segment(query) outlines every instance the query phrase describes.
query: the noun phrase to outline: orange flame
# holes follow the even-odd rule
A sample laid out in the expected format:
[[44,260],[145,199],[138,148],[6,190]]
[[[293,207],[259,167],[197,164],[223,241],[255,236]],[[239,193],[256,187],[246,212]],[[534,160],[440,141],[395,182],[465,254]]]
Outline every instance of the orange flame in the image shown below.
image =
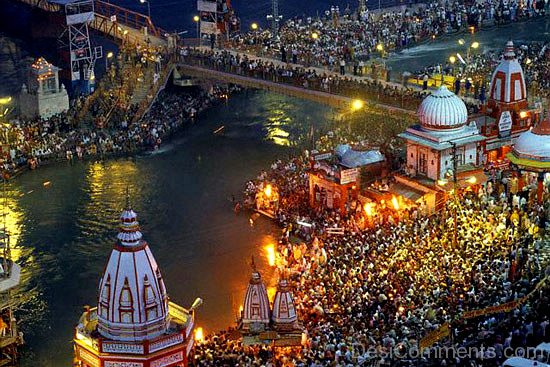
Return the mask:
[[194,334],[194,338],[197,343],[200,343],[204,341],[204,332],[202,327],[197,327]]
[[365,203],[364,206],[364,210],[367,215],[368,216],[370,217],[374,215],[374,208],[375,204],[373,203]]
[[273,267],[274,265],[275,267],[276,259],[275,248],[273,244],[269,244],[264,247],[268,261],[269,265]]
[[272,186],[269,184],[268,183],[264,189],[264,193],[268,199],[269,198],[270,198],[272,194]]
[[392,203],[395,210],[399,210],[399,203],[396,197],[394,195],[392,198]]

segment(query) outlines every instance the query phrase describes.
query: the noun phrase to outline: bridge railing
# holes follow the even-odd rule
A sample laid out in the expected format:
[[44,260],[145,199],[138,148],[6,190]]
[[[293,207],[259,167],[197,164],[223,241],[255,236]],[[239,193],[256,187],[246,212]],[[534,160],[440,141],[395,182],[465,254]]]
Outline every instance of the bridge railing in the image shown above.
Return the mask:
[[95,13],[109,19],[113,19],[113,22],[135,29],[142,30],[145,26],[149,35],[162,38],[166,37],[167,32],[160,28],[155,26],[149,16],[106,2],[99,0],[95,0]]

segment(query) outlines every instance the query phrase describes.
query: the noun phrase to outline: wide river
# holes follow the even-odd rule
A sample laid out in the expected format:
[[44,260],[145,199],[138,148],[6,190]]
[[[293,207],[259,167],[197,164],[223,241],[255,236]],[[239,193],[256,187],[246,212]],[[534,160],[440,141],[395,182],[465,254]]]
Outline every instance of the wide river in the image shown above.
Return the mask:
[[[72,362],[71,337],[84,305],[94,305],[97,301],[98,282],[115,240],[119,215],[125,203],[125,188],[129,185],[133,207],[138,215],[144,234],[161,268],[171,299],[184,306],[190,306],[196,297],[202,297],[205,303],[198,311],[198,325],[209,331],[221,329],[233,324],[250,275],[250,259],[253,254],[268,280],[270,275],[263,246],[277,241],[279,229],[266,220],[260,220],[251,228],[247,214],[234,215],[231,202],[232,195],[238,197],[247,179],[254,177],[276,159],[288,157],[295,149],[291,145],[309,134],[311,123],[322,129],[331,117],[330,110],[322,106],[262,92],[250,92],[241,94],[210,110],[159,153],[128,159],[57,164],[26,173],[12,182],[9,187],[7,223],[15,246],[14,257],[24,268],[23,290],[18,294],[23,304],[19,315],[27,343],[22,364],[26,366],[70,366]],[[225,125],[225,135],[214,135],[213,130]]]

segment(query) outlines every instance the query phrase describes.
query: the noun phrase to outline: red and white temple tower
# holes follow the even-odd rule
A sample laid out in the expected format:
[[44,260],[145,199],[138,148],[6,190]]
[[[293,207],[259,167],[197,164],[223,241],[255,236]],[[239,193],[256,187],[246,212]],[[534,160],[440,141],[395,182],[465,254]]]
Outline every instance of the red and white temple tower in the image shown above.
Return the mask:
[[247,330],[259,332],[267,329],[270,322],[270,304],[267,291],[264,283],[259,272],[256,268],[253,261],[252,264],[253,271],[247,289],[244,300],[242,313],[241,326],[243,330]]
[[295,303],[290,284],[284,276],[279,279],[278,286],[271,305],[265,285],[262,280],[260,274],[252,261],[253,272],[245,295],[241,317],[238,328],[243,338],[242,342],[244,346],[261,345],[270,345],[273,347],[297,347],[301,346],[305,337],[302,326],[299,322]]
[[274,329],[280,331],[290,331],[298,329],[298,319],[293,295],[287,280],[283,276],[279,281],[276,294],[274,298],[273,305],[272,320]]
[[527,87],[522,67],[516,56],[513,41],[507,41],[502,59],[492,75],[487,104],[486,113],[472,116],[471,120],[475,120],[482,135],[487,138],[483,146],[483,161],[494,165],[506,164],[505,156],[511,149],[512,142],[523,132],[528,130],[532,123],[536,121],[538,117],[536,109],[529,106],[527,98]]
[[96,308],[86,308],[76,328],[74,341],[75,353],[75,366],[84,367],[151,367],[188,366],[188,358],[193,347],[194,309],[188,310],[169,301],[166,288],[159,268],[147,242],[143,240],[136,214],[128,204],[120,216],[121,224],[117,239],[100,281],[98,305]]
[[505,47],[503,58],[495,70],[492,77],[488,102],[489,107],[498,112],[505,111],[511,111],[518,112],[522,109],[527,107],[527,90],[523,70],[516,57],[514,49],[514,45],[512,41],[508,41]]

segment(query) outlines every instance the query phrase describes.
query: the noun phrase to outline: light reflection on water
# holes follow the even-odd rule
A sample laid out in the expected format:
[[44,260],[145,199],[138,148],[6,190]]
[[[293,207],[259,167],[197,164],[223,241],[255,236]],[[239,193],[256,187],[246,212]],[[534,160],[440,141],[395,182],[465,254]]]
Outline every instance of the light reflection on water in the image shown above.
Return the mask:
[[[263,246],[276,242],[281,231],[266,220],[260,219],[251,227],[246,214],[234,215],[231,195],[239,196],[246,180],[255,176],[275,159],[288,157],[293,148],[310,130],[310,120],[320,129],[331,111],[321,106],[261,92],[250,92],[231,99],[227,105],[211,109],[193,126],[172,142],[163,153],[109,161],[64,163],[28,172],[9,184],[9,214],[7,218],[16,248],[14,253],[24,269],[23,284],[17,296],[23,304],[18,314],[27,342],[22,362],[22,366],[70,366],[72,359],[71,336],[84,305],[96,303],[98,282],[116,237],[119,214],[124,205],[127,185],[144,234],[161,268],[171,299],[183,306],[190,306],[197,296],[205,300],[198,313],[198,325],[210,332],[232,325],[238,313],[250,276],[250,259],[252,255],[268,286],[275,286],[274,269],[268,266]],[[274,134],[288,139],[288,144],[278,145],[269,136],[275,127],[281,130]],[[214,136],[212,132],[222,124],[226,126],[224,134]],[[49,186],[42,185],[46,181],[52,182]]]

